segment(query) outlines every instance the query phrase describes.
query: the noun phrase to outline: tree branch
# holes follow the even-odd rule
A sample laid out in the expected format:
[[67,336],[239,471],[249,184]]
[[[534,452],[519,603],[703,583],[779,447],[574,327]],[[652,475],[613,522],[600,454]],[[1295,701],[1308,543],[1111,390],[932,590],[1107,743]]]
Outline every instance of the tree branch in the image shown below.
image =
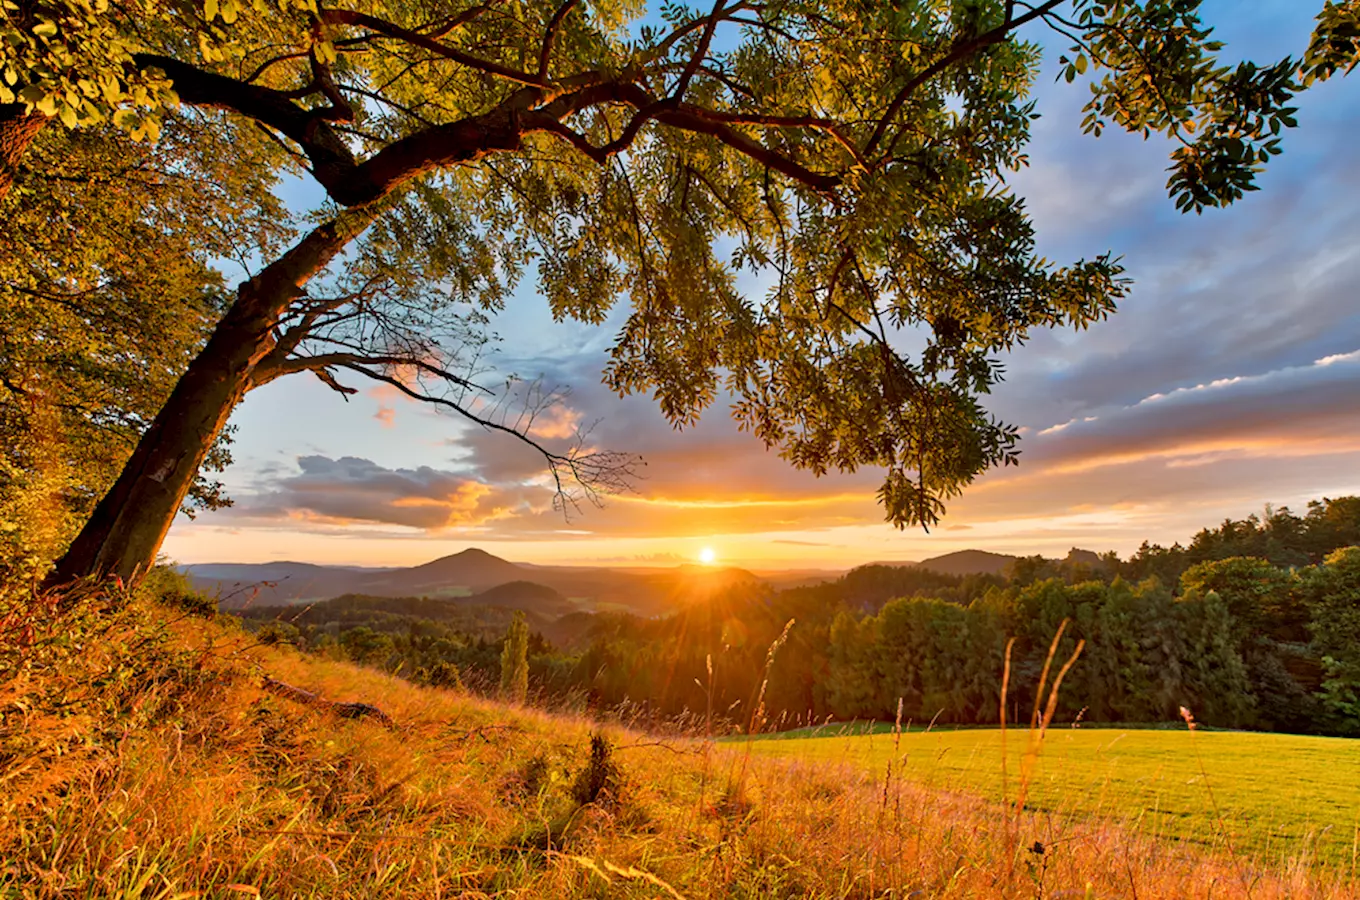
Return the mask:
[[566,0],[553,15],[546,28],[540,52],[537,76],[540,81],[545,81],[547,78],[553,46],[557,32],[566,17],[578,3],[580,0]]
[[716,0],[712,10],[705,23],[704,28],[696,48],[680,77],[670,99],[677,103],[681,101],[695,73],[708,53],[714,33],[724,10],[725,0]]
[[914,76],[899,90],[885,110],[863,151],[865,157],[871,156],[883,139],[892,120],[912,93],[921,86],[950,67],[987,47],[1001,42],[1014,30],[1062,4],[1065,0],[1048,0],[1018,17],[1008,18],[1000,26],[964,41],[955,43],[947,54]]
[[599,492],[616,493],[629,490],[637,476],[638,456],[613,450],[577,454],[574,449],[566,455],[555,453],[529,435],[532,422],[521,430],[476,413],[456,401],[416,390],[395,377],[370,369],[359,363],[343,363],[337,365],[393,387],[410,398],[450,409],[487,430],[503,433],[512,436],[539,453],[547,463],[555,488],[555,505],[565,512],[567,507],[579,508],[579,503],[563,484],[564,471],[584,490],[588,501],[600,505]]
[[320,14],[321,21],[330,24],[338,24],[364,28],[427,50],[473,69],[524,85],[545,88],[551,86],[544,79],[479,58],[444,44],[433,38],[361,12],[339,9],[325,9]]
[[[295,357],[259,364],[252,374],[252,387],[258,387],[284,376],[304,371],[321,372],[334,368],[352,368],[356,366],[407,366],[436,377],[447,383],[486,394],[491,393],[485,388],[429,362],[398,354],[367,354],[359,352],[336,352]],[[353,389],[343,389],[342,393],[354,393]]]

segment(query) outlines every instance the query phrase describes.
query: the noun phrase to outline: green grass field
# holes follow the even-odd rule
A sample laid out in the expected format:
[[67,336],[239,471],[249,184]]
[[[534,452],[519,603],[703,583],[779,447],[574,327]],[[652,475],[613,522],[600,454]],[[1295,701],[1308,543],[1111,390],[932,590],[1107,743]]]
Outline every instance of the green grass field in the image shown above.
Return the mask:
[[[1239,855],[1272,862],[1311,851],[1318,863],[1349,869],[1357,867],[1357,843],[1360,839],[1360,741],[1272,734],[1167,730],[1057,728],[1047,732],[1030,780],[1027,806],[1062,817],[1105,818],[1130,826],[1145,834],[1222,847],[1227,839]],[[798,736],[753,741],[753,753],[842,762],[866,767],[885,778],[889,760],[904,779],[937,788],[1002,799],[1001,734],[995,729],[916,731],[903,735],[896,749],[891,731],[853,735]],[[1007,732],[1007,797],[1013,803],[1029,736],[1024,729]]]

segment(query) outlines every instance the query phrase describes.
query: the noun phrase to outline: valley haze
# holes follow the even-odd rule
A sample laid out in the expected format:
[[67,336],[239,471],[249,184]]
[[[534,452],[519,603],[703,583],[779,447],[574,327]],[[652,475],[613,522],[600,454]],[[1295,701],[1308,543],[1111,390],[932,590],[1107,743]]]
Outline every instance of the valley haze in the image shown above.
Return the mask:
[[[325,565],[290,561],[259,563],[205,563],[178,566],[198,588],[218,598],[224,609],[304,603],[349,594],[383,597],[428,597],[472,604],[516,607],[558,615],[579,611],[618,610],[649,616],[667,614],[687,603],[706,598],[739,582],[763,582],[777,590],[835,580],[849,570],[795,569],[756,571],[725,565],[670,564],[595,566],[553,566],[511,562],[474,547],[414,567],[368,567]],[[885,561],[874,564],[928,569],[945,575],[1001,574],[1016,557],[968,549],[923,561]],[[1091,554],[1073,549],[1069,559],[1082,553]],[[554,595],[546,599],[541,588]]]

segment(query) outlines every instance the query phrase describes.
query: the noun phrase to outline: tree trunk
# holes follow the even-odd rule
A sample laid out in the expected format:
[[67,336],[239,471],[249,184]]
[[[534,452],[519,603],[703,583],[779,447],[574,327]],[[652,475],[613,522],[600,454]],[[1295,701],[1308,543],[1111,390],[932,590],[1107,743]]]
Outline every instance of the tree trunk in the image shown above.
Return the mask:
[[149,429],[145,432],[112,488],[105,495],[57,567],[54,577],[61,584],[86,576],[118,576],[129,581],[149,568],[206,454],[248,386],[251,367],[269,347],[270,326],[249,315],[245,296],[238,299],[198,356],[192,362]]
[[37,112],[26,112],[24,104],[0,104],[0,201],[5,198],[13,185],[18,164],[30,144],[48,120],[47,116]]
[[251,386],[254,367],[274,348],[274,328],[304,285],[373,219],[372,208],[347,211],[311,232],[288,252],[238,289],[236,300],[178,383],[112,486],[48,578],[46,587],[60,587],[85,578],[120,577],[126,581],[138,579],[150,568],[204,458],[232,412]]

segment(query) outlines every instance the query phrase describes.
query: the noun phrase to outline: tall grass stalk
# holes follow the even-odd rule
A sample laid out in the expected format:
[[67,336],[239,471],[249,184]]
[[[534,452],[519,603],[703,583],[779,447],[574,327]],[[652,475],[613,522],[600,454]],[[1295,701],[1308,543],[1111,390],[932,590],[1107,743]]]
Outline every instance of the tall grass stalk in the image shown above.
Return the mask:
[[[1011,833],[1018,834],[1018,822],[1027,800],[1029,786],[1038,761],[1044,737],[1056,711],[1059,692],[1062,682],[1084,649],[1085,640],[1079,640],[1073,652],[1054,678],[1042,716],[1039,715],[1042,692],[1060,641],[1070,620],[1064,619],[1060,625],[1050,646],[1040,680],[1040,690],[1036,693],[1035,712],[1032,716],[1028,742],[1022,761],[1012,820],[1016,825]],[[1008,864],[1008,873],[1013,875],[1014,855],[1018,848],[1013,844],[1007,848],[1011,854]],[[1043,853],[1043,844],[1036,843],[1039,853]],[[1043,861],[1046,873],[1048,861],[1046,856]]]
[[786,641],[795,622],[791,617],[786,623],[780,634],[769,646],[762,679],[752,705],[747,730],[744,751],[741,761],[739,774],[735,784],[734,797],[740,797],[744,795],[747,771],[750,758],[750,746],[755,734],[765,725],[764,712],[764,699],[773,665],[778,651]]
[[[1001,805],[1003,810],[1008,809],[1008,771],[1007,726],[1006,706],[1007,702],[1011,670],[1012,653],[1016,638],[1012,635],[1005,646],[1002,678],[999,701],[999,719],[1001,758]],[[1016,841],[1013,817],[1007,816],[1006,843],[1006,855],[1008,860],[1013,860]]]

